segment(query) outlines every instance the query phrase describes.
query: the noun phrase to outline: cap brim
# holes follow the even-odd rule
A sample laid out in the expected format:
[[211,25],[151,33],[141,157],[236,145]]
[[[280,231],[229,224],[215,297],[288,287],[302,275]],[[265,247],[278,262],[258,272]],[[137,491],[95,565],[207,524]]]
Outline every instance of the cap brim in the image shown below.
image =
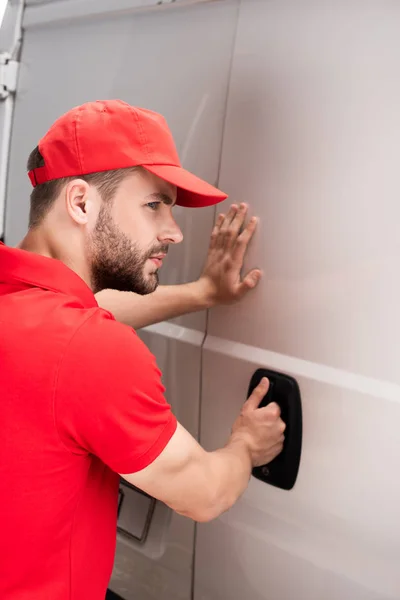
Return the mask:
[[214,205],[225,200],[228,196],[213,186],[184,169],[180,167],[167,165],[143,165],[144,168],[153,174],[174,185],[178,188],[177,199],[177,205],[187,207],[205,207]]

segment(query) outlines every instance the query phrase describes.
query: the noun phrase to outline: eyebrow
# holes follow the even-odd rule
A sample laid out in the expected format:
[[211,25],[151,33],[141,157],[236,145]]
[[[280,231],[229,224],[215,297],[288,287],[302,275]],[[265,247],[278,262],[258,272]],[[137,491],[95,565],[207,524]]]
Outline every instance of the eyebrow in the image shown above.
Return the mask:
[[160,201],[169,206],[175,206],[176,202],[173,201],[167,194],[161,193],[153,193],[145,197],[146,202],[147,201]]

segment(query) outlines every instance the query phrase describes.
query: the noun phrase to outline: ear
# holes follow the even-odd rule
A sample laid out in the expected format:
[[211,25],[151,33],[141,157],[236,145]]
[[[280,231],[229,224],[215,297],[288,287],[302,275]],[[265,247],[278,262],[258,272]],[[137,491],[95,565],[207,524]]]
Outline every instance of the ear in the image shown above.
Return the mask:
[[67,212],[74,222],[80,225],[88,225],[93,219],[97,211],[96,202],[96,196],[94,188],[90,187],[88,183],[81,179],[74,179],[67,184],[65,190],[65,200]]

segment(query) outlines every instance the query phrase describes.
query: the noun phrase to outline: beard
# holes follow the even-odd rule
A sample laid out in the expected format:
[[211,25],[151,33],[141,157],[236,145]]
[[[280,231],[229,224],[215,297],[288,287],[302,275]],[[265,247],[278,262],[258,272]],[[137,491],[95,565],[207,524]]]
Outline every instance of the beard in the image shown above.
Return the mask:
[[145,266],[148,259],[152,256],[159,254],[165,254],[169,251],[167,246],[157,245],[146,251],[142,250],[123,233],[112,219],[110,208],[109,204],[102,204],[94,231],[89,241],[89,253],[91,265],[91,278],[93,293],[96,293],[103,289],[113,289],[121,291],[134,292],[141,295],[145,295],[154,292],[159,283],[157,268],[146,277]]

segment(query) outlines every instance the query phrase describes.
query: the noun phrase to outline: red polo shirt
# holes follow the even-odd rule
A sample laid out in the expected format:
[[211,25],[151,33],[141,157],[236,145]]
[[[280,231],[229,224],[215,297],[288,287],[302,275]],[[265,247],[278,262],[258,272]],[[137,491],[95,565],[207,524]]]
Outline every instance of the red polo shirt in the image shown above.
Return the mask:
[[99,308],[92,292],[80,277],[61,262],[0,244],[0,600],[103,600],[112,569],[115,546],[119,473],[130,473],[145,468],[161,453],[176,429],[176,421],[163,395],[164,390],[154,358],[132,329],[116,322],[110,313]]

